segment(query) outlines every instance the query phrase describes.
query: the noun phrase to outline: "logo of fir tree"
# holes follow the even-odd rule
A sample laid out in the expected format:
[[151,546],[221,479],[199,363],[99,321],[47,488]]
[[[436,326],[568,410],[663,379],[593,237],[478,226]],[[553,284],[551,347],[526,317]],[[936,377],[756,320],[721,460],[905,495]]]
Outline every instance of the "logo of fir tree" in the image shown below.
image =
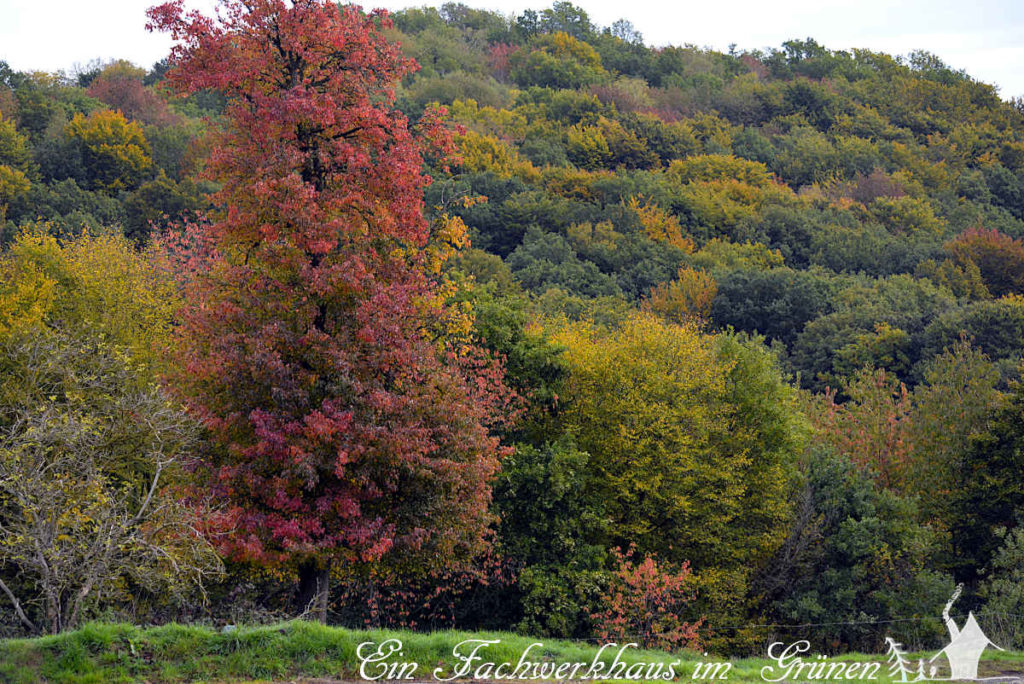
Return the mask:
[[912,666],[902,645],[890,637],[886,637],[890,679],[897,682],[917,682],[927,680],[935,674],[937,668],[931,667],[930,672],[926,674],[924,661],[919,659],[916,666],[916,670],[912,671]]

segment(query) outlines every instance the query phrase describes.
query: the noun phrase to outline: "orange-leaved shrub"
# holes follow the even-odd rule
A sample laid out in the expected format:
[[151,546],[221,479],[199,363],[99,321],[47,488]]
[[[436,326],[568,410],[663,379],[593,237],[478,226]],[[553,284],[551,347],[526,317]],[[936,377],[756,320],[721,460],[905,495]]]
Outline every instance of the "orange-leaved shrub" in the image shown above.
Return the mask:
[[702,617],[693,622],[686,622],[680,617],[686,606],[694,598],[692,574],[688,562],[677,565],[658,560],[652,555],[645,555],[642,560],[635,559],[635,549],[632,545],[624,554],[618,547],[611,550],[616,566],[608,588],[602,597],[603,609],[591,615],[595,623],[595,634],[604,641],[621,643],[634,642],[646,649],[678,650],[700,648],[698,629],[705,623]]

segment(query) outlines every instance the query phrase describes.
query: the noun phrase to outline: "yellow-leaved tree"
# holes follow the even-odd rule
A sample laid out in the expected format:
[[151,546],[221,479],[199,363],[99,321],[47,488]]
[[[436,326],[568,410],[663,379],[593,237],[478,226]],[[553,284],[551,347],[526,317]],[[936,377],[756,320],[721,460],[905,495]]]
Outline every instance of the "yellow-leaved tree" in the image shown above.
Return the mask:
[[703,270],[684,267],[679,269],[675,280],[661,283],[652,289],[646,305],[652,312],[659,315],[672,322],[681,323],[688,321],[699,322],[709,320],[712,303],[717,292],[717,284],[713,277]]
[[797,405],[795,390],[784,380],[774,356],[758,341],[735,336],[704,334],[695,323],[672,324],[646,314],[635,314],[613,331],[586,322],[567,324],[553,332],[552,341],[565,347],[569,375],[561,397],[563,426],[580,450],[588,453],[587,499],[601,502],[610,522],[606,546],[625,548],[635,543],[638,552],[693,565],[698,596],[691,619],[706,613],[712,630],[722,620],[734,620],[748,608],[742,604],[750,573],[776,549],[785,536],[789,511],[788,496],[807,425]]
[[78,335],[95,335],[128,352],[137,363],[146,365],[151,380],[164,369],[167,342],[176,311],[181,302],[179,291],[169,276],[152,266],[146,254],[135,249],[127,239],[117,234],[83,235],[73,240],[62,242],[47,233],[45,224],[29,228],[18,236],[2,260],[4,278],[0,285],[0,338],[39,328],[50,329],[55,326]]
[[125,189],[131,190],[139,186],[153,167],[150,148],[141,126],[133,121],[128,121],[120,111],[100,110],[85,116],[77,113],[67,125],[65,132],[68,137],[80,142],[83,161],[89,175],[89,183],[92,188],[109,192]]
[[521,158],[515,148],[494,136],[481,134],[471,130],[467,130],[455,137],[459,148],[462,169],[467,173],[492,172],[503,178],[517,177],[526,182],[537,182],[540,178],[540,171],[529,161]]
[[653,240],[657,241],[666,242],[688,253],[692,253],[695,248],[693,240],[686,235],[679,221],[678,217],[654,203],[644,201],[642,197],[631,196],[628,201],[623,202],[624,206],[635,212],[646,235]]
[[220,559],[197,530],[196,510],[182,506],[170,492],[194,450],[198,434],[196,424],[156,386],[178,297],[169,276],[154,268],[119,235],[85,236],[62,244],[41,230],[20,235],[0,259],[0,506],[0,595],[28,632],[56,632],[75,627],[87,618],[128,604],[157,603],[220,570]]
[[4,225],[10,204],[23,197],[28,193],[31,185],[29,175],[32,168],[32,157],[28,139],[18,131],[13,121],[4,119],[0,112],[0,229]]

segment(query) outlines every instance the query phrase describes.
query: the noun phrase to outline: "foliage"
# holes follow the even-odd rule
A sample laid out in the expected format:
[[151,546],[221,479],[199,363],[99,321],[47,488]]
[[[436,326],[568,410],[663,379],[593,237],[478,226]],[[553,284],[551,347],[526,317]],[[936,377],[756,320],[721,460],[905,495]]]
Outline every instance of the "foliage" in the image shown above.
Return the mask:
[[[792,624],[810,624],[801,636],[835,645],[878,652],[882,647],[882,633],[872,629],[870,622],[900,617],[937,615],[952,590],[952,579],[929,568],[929,561],[937,549],[936,532],[918,522],[913,501],[874,485],[871,475],[828,450],[812,450],[806,465],[804,488],[788,539],[757,581],[771,607],[773,619]],[[919,647],[930,642],[943,627],[937,622],[889,626],[904,642]]]
[[601,78],[604,73],[599,55],[590,45],[563,31],[556,31],[539,37],[530,44],[529,49],[522,49],[509,56],[510,76],[515,83],[523,87],[534,86],[544,86],[560,88],[573,88],[589,84]]
[[973,436],[959,466],[956,477],[958,484],[953,494],[953,505],[956,516],[952,529],[954,567],[959,579],[966,581],[976,580],[981,570],[988,566],[1002,543],[998,530],[1012,531],[1018,527],[1024,494],[1020,478],[1015,475],[1019,470],[1024,452],[1024,388],[1018,383],[1013,390],[1007,402],[992,415],[985,431]]
[[594,621],[591,614],[600,604],[600,595],[607,585],[607,573],[602,570],[582,570],[569,566],[558,565],[554,566],[532,566],[524,568],[519,576],[518,587],[522,595],[521,599],[523,618],[516,626],[516,630],[543,636],[582,638],[594,632]]
[[988,299],[991,295],[983,280],[977,264],[972,261],[960,265],[950,259],[946,259],[941,262],[929,259],[919,263],[915,271],[915,276],[928,278],[937,285],[945,287],[959,297],[964,297],[970,299]]
[[647,236],[656,241],[665,242],[688,252],[692,252],[695,248],[692,239],[685,235],[678,218],[656,204],[643,202],[641,198],[636,196],[631,196],[625,205],[636,214]]
[[996,298],[1007,294],[1024,292],[1024,244],[994,229],[988,230],[978,227],[967,230],[945,246],[960,267],[974,266],[979,270],[987,290]]
[[[994,531],[1019,516],[1001,456],[988,463],[971,445],[1009,440],[999,412],[1024,356],[1020,242],[1024,237],[1024,109],[931,55],[832,50],[808,38],[765,50],[648,47],[627,20],[603,28],[570,2],[507,16],[454,3],[384,16],[302,0],[285,21],[279,0],[230,4],[223,23],[180,14],[179,3],[155,11],[154,23],[179,29],[177,58],[144,70],[126,62],[92,63],[70,75],[0,69],[0,339],[9,342],[39,328],[61,330],[72,346],[102,336],[112,356],[126,355],[141,388],[156,378],[214,427],[195,486],[215,471],[256,510],[233,550],[263,566],[232,564],[222,604],[247,591],[249,605],[285,606],[297,568],[304,586],[351,581],[345,620],[361,621],[375,604],[377,621],[422,619],[436,608],[450,619],[592,639],[599,596],[609,587],[608,549],[638,540],[665,562],[692,561],[696,595],[681,618],[737,627],[711,633],[704,646],[733,651],[755,648],[765,634],[740,622],[790,622],[794,615],[892,615],[905,599],[874,580],[940,586],[917,570],[952,571],[973,590],[1000,543]],[[839,531],[832,561],[845,568],[833,603],[799,589],[799,607],[751,582],[804,505],[788,484],[804,427],[790,382],[819,394],[802,402],[818,429],[814,440],[879,474],[866,486],[825,478],[826,487],[885,502],[885,526],[920,540],[907,519],[934,531],[923,557],[906,550],[897,573],[873,546],[853,560]],[[679,326],[706,366],[669,363],[668,341],[615,357],[609,350],[636,323],[638,309],[703,320]],[[664,454],[692,456],[706,491],[697,523],[676,514],[682,486],[651,465]],[[665,513],[655,511],[638,481],[632,500],[600,486],[636,444],[650,481],[664,483]],[[998,472],[976,493],[985,520],[973,520],[967,468]],[[825,634],[816,635],[839,649],[872,642],[866,631]],[[335,497],[337,449],[343,449],[352,497]],[[444,473],[410,482],[428,469],[386,467],[409,453]],[[617,367],[581,363],[602,336]],[[486,585],[491,561],[514,570],[515,583]],[[353,506],[321,515],[313,499],[321,495]],[[485,527],[493,537],[494,555],[473,558]],[[449,104],[453,131],[442,126],[433,103]],[[244,23],[269,16],[264,42]],[[446,513],[429,520],[423,502],[447,502]],[[676,538],[640,527],[678,522]],[[428,612],[414,607],[448,581]],[[18,593],[32,584],[0,572]],[[906,645],[922,644],[920,634],[896,635]],[[462,569],[427,567],[456,558]],[[487,504],[488,472],[498,496]]]
[[765,165],[761,163],[738,158],[732,155],[711,154],[694,156],[683,160],[673,161],[666,171],[666,177],[674,183],[683,184],[691,182],[705,182],[733,180],[755,187],[765,187],[771,183],[771,175]]
[[915,387],[912,395],[913,405],[907,438],[913,448],[901,478],[903,490],[910,495],[919,497],[922,515],[937,526],[948,530],[953,526],[959,513],[952,504],[959,481],[964,456],[973,440],[987,432],[991,415],[1003,405],[1006,396],[997,388],[1002,384],[998,366],[966,340],[960,340],[927,364],[922,383]]
[[2,226],[6,221],[9,206],[25,197],[31,188],[31,184],[24,172],[6,165],[0,165],[0,226]]
[[668,283],[662,283],[653,290],[648,301],[648,306],[651,311],[674,323],[682,323],[688,320],[708,320],[711,309],[711,305],[717,292],[717,285],[714,279],[704,271],[684,268],[678,272],[676,279]]
[[38,231],[22,233],[3,257],[0,291],[4,314],[0,329],[3,370],[0,386],[0,421],[3,425],[0,500],[5,511],[0,544],[0,582],[10,579],[12,569],[34,579],[32,586],[7,587],[25,623],[35,623],[41,630],[58,631],[73,627],[101,607],[123,605],[130,597],[200,583],[219,568],[219,560],[197,531],[192,509],[182,508],[170,495],[195,447],[197,428],[152,382],[164,366],[165,346],[178,298],[174,287],[120,236],[84,236],[64,244]]
[[[560,565],[580,569],[597,569],[603,561],[604,549],[593,543],[607,527],[601,501],[587,496],[586,489],[590,479],[588,454],[579,450],[568,436],[538,448],[525,443],[518,444],[495,484],[495,499],[501,516],[502,548],[504,553],[529,565]],[[540,547],[535,542],[542,539],[548,541]]]
[[128,121],[120,112],[106,110],[93,113],[87,117],[77,113],[66,128],[66,136],[81,143],[83,159],[91,187],[109,192],[125,189],[131,190],[139,185],[152,166],[149,147],[140,124]]
[[481,135],[472,131],[468,131],[457,138],[461,159],[461,166],[468,173],[492,172],[501,177],[517,176],[526,182],[538,181],[541,173],[528,161],[520,159],[516,151],[492,136]]
[[1018,527],[1010,531],[1003,528],[997,528],[994,533],[1003,543],[993,555],[979,589],[979,596],[985,600],[984,613],[998,617],[999,633],[993,633],[992,639],[999,639],[999,643],[1019,643],[1024,627],[1021,617],[1024,606],[1024,535],[1024,529]]
[[489,481],[503,452],[487,429],[501,420],[508,400],[497,364],[458,336],[466,329],[464,314],[446,307],[437,279],[447,254],[463,245],[462,222],[441,216],[433,228],[423,216],[424,154],[444,154],[450,147],[444,132],[428,117],[415,132],[394,106],[393,86],[412,66],[380,32],[385,17],[318,3],[300,3],[290,8],[270,0],[235,4],[217,22],[183,11],[177,2],[151,9],[151,22],[177,39],[167,80],[182,93],[217,87],[229,98],[208,170],[222,185],[214,200],[227,208],[208,227],[217,251],[210,272],[197,278],[179,338],[181,363],[174,388],[210,431],[212,445],[205,465],[206,485],[225,502],[234,533],[221,546],[233,558],[270,564],[298,563],[300,572],[299,607],[311,604],[322,621],[326,618],[330,566],[374,561],[388,555],[407,568],[454,564],[481,551],[488,522]]
[[197,584],[220,570],[220,560],[198,529],[192,510],[181,507],[166,488],[189,455],[195,432],[193,424],[154,387],[140,387],[130,360],[104,341],[73,338],[65,334],[28,333],[7,339],[3,344],[2,424],[4,428],[0,446],[0,508],[4,512],[0,535],[0,568],[12,569],[33,582],[19,597],[0,579],[1,588],[28,629],[55,632],[76,627],[98,607],[142,590],[153,592]]
[[[955,301],[948,291],[938,289],[927,280],[916,280],[904,274],[873,281],[862,278],[849,283],[833,301],[832,311],[806,324],[793,344],[791,361],[809,387],[818,390],[841,387],[851,369],[867,363],[897,373],[904,372],[908,364],[914,365],[922,358],[921,347],[931,336],[940,334],[931,330],[946,315],[955,310]],[[959,339],[960,331],[943,337],[930,354],[935,354]],[[980,345],[985,352],[992,354],[984,345]]]
[[677,200],[680,207],[691,215],[693,222],[705,228],[709,237],[732,236],[738,225],[744,221],[754,220],[768,207],[794,205],[798,200],[787,186],[775,183],[759,186],[732,179],[724,180],[696,181],[688,183],[678,191]]
[[162,170],[156,178],[141,185],[124,203],[125,212],[124,231],[126,236],[140,243],[146,243],[154,225],[167,224],[178,224],[198,214],[207,204],[203,199],[200,188],[193,182],[188,180],[177,182],[169,178]]
[[145,87],[143,80],[146,72],[125,61],[115,61],[102,69],[89,85],[87,91],[89,95],[103,102],[113,110],[121,112],[127,119],[146,124],[164,127],[175,124],[177,118],[170,110],[165,102],[152,89]]
[[412,573],[380,564],[373,564],[352,568],[344,575],[340,595],[331,604],[331,609],[343,622],[376,628],[439,629],[453,629],[457,625],[483,627],[508,624],[510,620],[507,598],[518,581],[518,566],[513,562],[487,554],[478,558],[471,564],[457,569],[438,567],[424,573]]
[[[788,513],[785,503],[794,456],[801,442],[801,429],[791,392],[783,383],[769,354],[739,340],[702,335],[692,324],[668,325],[648,316],[634,315],[610,332],[582,322],[556,332],[553,340],[566,346],[570,373],[564,390],[563,425],[578,447],[590,454],[586,498],[599,502],[611,525],[602,539],[607,546],[636,542],[639,554],[656,553],[668,562],[691,561],[700,584],[703,574],[712,585],[721,570],[744,572],[782,541],[775,536]],[[742,581],[717,595],[710,591],[707,600],[724,604],[743,592]],[[769,407],[758,399],[766,391],[776,397]]]
[[891,232],[910,234],[941,234],[945,227],[941,219],[935,215],[931,205],[923,199],[908,197],[877,197],[868,208],[871,216]]
[[[39,168],[33,157],[32,150],[28,138],[19,132],[13,121],[4,119],[0,110],[0,228],[3,228],[8,216],[15,217],[19,206],[23,206],[34,181],[38,181]],[[13,204],[15,211],[9,211]]]
[[819,428],[826,442],[831,448],[868,472],[884,486],[891,487],[897,483],[898,473],[905,469],[910,445],[904,437],[911,409],[907,388],[884,370],[875,370],[869,366],[864,368],[844,387],[845,394],[849,396],[849,401],[841,405],[835,402],[835,392],[826,392]]
[[1000,299],[978,301],[945,311],[928,325],[923,334],[924,356],[934,355],[963,336],[967,336],[981,351],[1000,364],[1004,379],[1014,377],[1024,354],[1024,300],[1018,297],[1005,297]]
[[719,277],[717,295],[712,304],[712,318],[719,325],[762,334],[769,338],[792,343],[805,325],[832,311],[835,286],[831,280],[823,274],[795,270],[787,268],[775,268],[766,270],[736,269]]
[[603,597],[603,610],[593,616],[598,625],[598,637],[605,641],[623,643],[635,639],[643,648],[676,651],[682,648],[696,650],[700,644],[698,634],[702,619],[691,624],[681,621],[679,616],[685,603],[692,599],[692,581],[688,563],[681,564],[678,568],[667,567],[651,555],[639,560],[633,560],[634,551],[631,547],[623,554],[618,548],[611,551],[616,567],[611,585]]
[[828,392],[820,399],[819,410],[811,412],[821,443],[868,471],[883,485],[919,499],[922,516],[938,528],[947,530],[956,523],[958,512],[950,505],[959,486],[963,457],[972,440],[986,433],[990,416],[1002,403],[1004,395],[997,389],[1000,379],[997,367],[966,340],[961,340],[931,361],[921,383],[911,391],[891,374],[865,364],[842,389],[847,400],[840,404],[836,402],[836,391]]
[[37,229],[21,233],[2,260],[3,281],[0,285],[0,300],[3,304],[3,317],[0,321],[0,339],[24,334],[40,325],[57,326],[69,333],[98,336],[110,344],[131,354],[137,369],[154,379],[166,366],[166,349],[180,297],[170,278],[152,267],[144,255],[134,251],[126,239],[113,235],[85,236],[63,244]]
[[715,237],[700,248],[688,261],[696,267],[712,271],[731,271],[740,269],[765,271],[784,266],[784,260],[779,250],[773,250],[760,243],[735,243]]
[[620,294],[621,290],[613,278],[602,272],[593,262],[581,260],[576,251],[568,241],[560,236],[530,228],[522,244],[508,257],[508,264],[518,280],[526,288],[540,293],[555,286],[588,297]]
[[0,165],[24,172],[30,171],[32,163],[32,151],[28,139],[18,131],[14,121],[6,119],[0,113]]

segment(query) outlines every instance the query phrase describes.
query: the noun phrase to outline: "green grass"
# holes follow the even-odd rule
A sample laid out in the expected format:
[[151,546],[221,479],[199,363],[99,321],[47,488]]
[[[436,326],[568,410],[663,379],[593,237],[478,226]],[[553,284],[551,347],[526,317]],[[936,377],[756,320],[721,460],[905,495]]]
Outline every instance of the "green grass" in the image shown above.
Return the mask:
[[[145,629],[123,624],[90,624],[73,632],[40,638],[0,641],[0,682],[23,684],[43,682],[77,684],[117,682],[286,682],[304,678],[359,679],[356,649],[360,643],[398,639],[403,642],[402,656],[389,658],[388,662],[419,662],[416,680],[431,681],[434,668],[442,665],[449,674],[455,662],[451,649],[464,639],[499,639],[501,643],[486,647],[484,661],[516,663],[525,649],[534,641],[543,641],[543,647],[531,650],[529,660],[559,663],[593,662],[598,646],[566,641],[531,638],[505,633],[443,631],[425,634],[385,630],[351,630],[304,622],[291,622],[272,626],[244,628],[225,634],[207,627],[172,625]],[[629,649],[621,660],[628,665],[680,661],[681,680],[690,681],[694,667],[703,659],[696,653],[677,654]],[[1024,654],[988,651],[981,675],[1024,673]],[[752,658],[731,661],[728,682],[762,682],[760,670],[771,661]],[[853,654],[835,660],[884,662],[885,657]],[[601,661],[611,663],[615,651],[607,649]],[[883,667],[876,682],[887,682],[887,668]]]

